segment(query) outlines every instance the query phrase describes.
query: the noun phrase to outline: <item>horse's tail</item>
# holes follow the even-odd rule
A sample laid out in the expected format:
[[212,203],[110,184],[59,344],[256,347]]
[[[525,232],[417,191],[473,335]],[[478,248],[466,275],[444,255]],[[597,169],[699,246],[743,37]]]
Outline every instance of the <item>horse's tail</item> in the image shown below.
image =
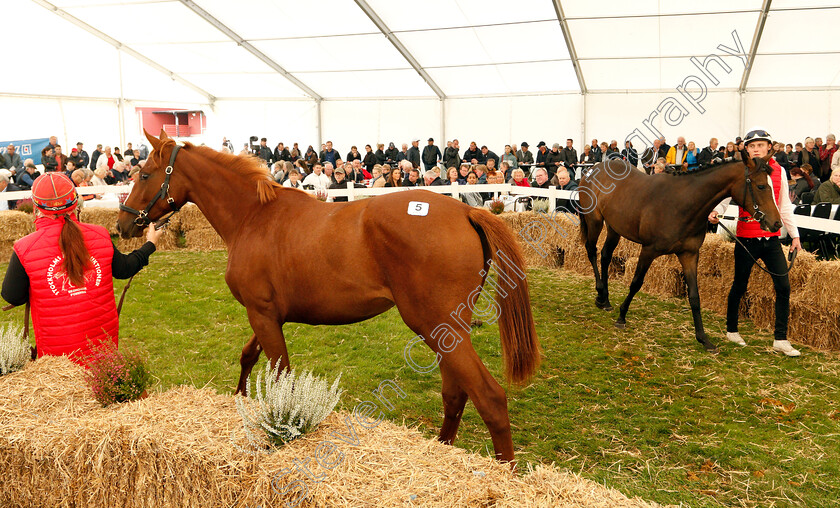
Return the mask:
[[501,310],[498,320],[507,381],[519,384],[526,382],[535,373],[540,361],[540,349],[531,308],[528,285],[525,270],[525,263],[518,243],[509,229],[502,221],[485,210],[473,208],[468,213],[469,220],[481,238],[485,253],[485,260],[490,259],[495,266],[499,279],[496,287],[496,301]]

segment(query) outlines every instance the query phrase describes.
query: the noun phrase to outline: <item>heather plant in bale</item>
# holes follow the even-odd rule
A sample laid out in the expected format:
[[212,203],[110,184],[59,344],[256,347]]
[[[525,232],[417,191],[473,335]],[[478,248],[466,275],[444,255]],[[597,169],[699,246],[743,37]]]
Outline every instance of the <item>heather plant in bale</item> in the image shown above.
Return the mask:
[[333,410],[337,404],[343,391],[339,387],[340,373],[331,386],[307,370],[298,376],[294,370],[279,372],[280,361],[273,370],[267,362],[264,374],[258,373],[252,390],[250,375],[246,387],[246,397],[236,397],[237,409],[243,421],[246,433],[250,442],[259,442],[254,433],[264,432],[270,443],[279,447],[315,429]]
[[502,200],[498,199],[493,199],[489,205],[489,209],[493,214],[498,215],[505,211],[505,204]]
[[29,342],[23,338],[22,330],[19,326],[7,325],[0,328],[0,375],[5,375],[22,369],[31,357]]
[[16,210],[27,213],[32,214],[34,211],[34,206],[32,200],[29,198],[25,198],[18,201],[16,206]]
[[532,211],[540,213],[548,213],[549,209],[549,204],[547,199],[534,199],[532,203]]
[[91,348],[93,352],[87,359],[86,382],[91,389],[96,400],[105,406],[115,403],[137,400],[142,397],[151,383],[151,375],[146,365],[147,361],[146,355],[135,348],[130,348],[120,352],[113,340],[107,339]]

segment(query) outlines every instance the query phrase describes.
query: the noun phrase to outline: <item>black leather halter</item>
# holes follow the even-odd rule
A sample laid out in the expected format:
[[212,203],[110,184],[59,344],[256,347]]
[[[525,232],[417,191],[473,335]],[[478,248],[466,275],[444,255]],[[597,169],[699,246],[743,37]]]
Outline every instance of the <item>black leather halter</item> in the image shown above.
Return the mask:
[[165,179],[160,189],[142,212],[122,204],[119,205],[119,209],[137,216],[134,221],[137,226],[141,228],[148,226],[152,221],[148,215],[151,210],[158,200],[165,196],[172,212],[168,215],[157,225],[156,230],[163,226],[181,208],[176,205],[174,199],[169,195],[170,179],[171,175],[174,170],[174,165],[177,154],[182,146],[176,144],[173,149],[170,158],[169,164],[165,170]]
[[765,217],[765,213],[759,209],[752,186],[751,176],[756,172],[763,170],[761,166],[751,173],[747,164],[745,164],[745,179],[746,185],[744,193],[744,197],[742,203],[746,204],[746,196],[748,191],[753,202],[753,211],[751,214],[751,218],[740,217],[738,220],[746,222],[746,221],[753,220],[760,222]]

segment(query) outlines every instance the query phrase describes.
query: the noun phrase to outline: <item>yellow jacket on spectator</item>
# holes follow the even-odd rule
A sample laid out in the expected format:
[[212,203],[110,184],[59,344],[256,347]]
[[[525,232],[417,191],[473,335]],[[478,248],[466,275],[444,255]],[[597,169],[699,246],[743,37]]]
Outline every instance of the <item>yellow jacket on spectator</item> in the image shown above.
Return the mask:
[[688,150],[687,146],[684,145],[681,159],[678,163],[676,160],[676,146],[672,146],[668,151],[666,155],[666,164],[681,164],[685,162]]

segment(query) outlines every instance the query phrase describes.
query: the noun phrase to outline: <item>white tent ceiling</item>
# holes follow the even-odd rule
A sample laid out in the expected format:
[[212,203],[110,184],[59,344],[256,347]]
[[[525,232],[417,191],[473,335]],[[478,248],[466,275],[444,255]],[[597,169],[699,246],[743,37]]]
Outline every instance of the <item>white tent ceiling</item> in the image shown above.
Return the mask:
[[672,90],[694,70],[688,58],[722,53],[718,45],[736,48],[735,31],[752,66],[748,73],[736,57],[728,57],[733,72],[723,75],[718,90],[840,89],[840,41],[834,31],[840,24],[840,8],[835,0],[667,0],[517,0],[297,0],[5,0],[4,5],[4,40],[20,43],[34,64],[25,74],[0,73],[0,94],[99,97],[207,103],[220,99],[271,98],[275,99],[402,98],[445,98],[495,95]]

